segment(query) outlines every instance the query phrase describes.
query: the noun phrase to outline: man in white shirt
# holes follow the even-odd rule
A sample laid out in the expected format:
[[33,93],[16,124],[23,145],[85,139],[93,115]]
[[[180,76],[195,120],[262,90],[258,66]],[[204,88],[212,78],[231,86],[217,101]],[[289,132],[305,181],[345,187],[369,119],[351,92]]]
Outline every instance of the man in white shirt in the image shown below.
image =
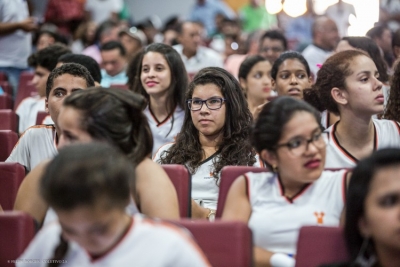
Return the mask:
[[16,96],[19,77],[21,72],[28,69],[27,59],[31,52],[31,44],[32,40],[30,32],[36,30],[37,28],[34,18],[30,17],[29,16],[27,1],[23,0],[1,0],[0,5],[0,71],[7,73],[9,81],[13,88],[14,97]]
[[71,52],[66,46],[58,44],[54,44],[31,55],[28,59],[28,64],[35,69],[32,83],[35,87],[37,89],[38,95],[25,98],[19,105],[16,110],[16,112],[19,116],[19,131],[21,134],[30,127],[36,124],[36,120],[38,111],[45,111],[46,82],[51,71],[56,67],[58,58],[63,55]]
[[206,47],[200,46],[201,40],[200,29],[197,24],[192,22],[186,21],[181,24],[177,27],[178,35],[177,41],[181,44],[173,46],[176,51],[180,54],[187,70],[188,74],[193,74],[197,73],[200,69],[211,66],[218,67],[223,67],[223,60],[220,54],[219,54],[213,50]]
[[109,87],[113,84],[126,84],[128,79],[126,73],[127,60],[126,59],[126,53],[125,49],[121,43],[117,41],[110,41],[101,46],[101,55],[102,59],[101,68],[102,66],[101,73],[102,77],[101,86],[105,87]]
[[5,162],[17,162],[24,166],[29,172],[42,161],[51,158],[57,154],[57,142],[60,135],[57,123],[58,114],[64,99],[75,91],[85,89],[94,85],[94,81],[88,70],[82,65],[74,63],[65,63],[60,67],[55,69],[50,73],[47,84],[45,85],[46,105],[46,109],[55,123],[54,125],[41,125],[30,127],[21,137],[8,158]]
[[314,21],[312,29],[313,43],[307,46],[302,53],[302,54],[307,61],[309,66],[315,81],[316,79],[318,70],[319,70],[318,64],[323,64],[328,57],[332,54],[339,41],[339,35],[337,26],[335,22],[331,19],[325,16],[321,16]]
[[350,15],[352,15],[356,18],[356,14],[355,9],[353,5],[345,2],[343,0],[339,0],[339,2],[328,7],[326,11],[326,15],[330,18],[336,22],[339,32],[341,37],[344,37],[348,35],[348,28],[350,25],[349,21]]

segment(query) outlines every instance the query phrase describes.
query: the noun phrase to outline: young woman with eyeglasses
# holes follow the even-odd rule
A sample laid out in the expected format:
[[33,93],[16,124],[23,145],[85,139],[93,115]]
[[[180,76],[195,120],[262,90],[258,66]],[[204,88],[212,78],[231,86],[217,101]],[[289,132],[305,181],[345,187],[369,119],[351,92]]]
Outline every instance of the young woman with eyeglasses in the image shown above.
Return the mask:
[[190,84],[187,94],[187,106],[182,130],[178,135],[175,143],[162,146],[153,159],[162,164],[184,164],[189,170],[192,176],[192,218],[210,218],[214,215],[217,203],[219,189],[218,182],[220,171],[225,166],[230,165],[261,166],[256,157],[256,153],[252,147],[249,140],[252,117],[247,105],[246,100],[239,84],[233,76],[223,69],[215,67],[210,67],[201,70]]
[[274,172],[248,173],[238,178],[233,184],[229,191],[222,216],[222,220],[238,220],[247,223],[253,232],[254,244],[255,266],[274,266],[285,267],[294,266],[295,262],[296,246],[299,229],[305,225],[338,226],[345,202],[345,190],[348,178],[347,171],[324,171],[326,145],[323,135],[319,112],[305,102],[291,97],[280,97],[266,104],[261,112],[255,125],[252,136],[252,142],[261,158]]

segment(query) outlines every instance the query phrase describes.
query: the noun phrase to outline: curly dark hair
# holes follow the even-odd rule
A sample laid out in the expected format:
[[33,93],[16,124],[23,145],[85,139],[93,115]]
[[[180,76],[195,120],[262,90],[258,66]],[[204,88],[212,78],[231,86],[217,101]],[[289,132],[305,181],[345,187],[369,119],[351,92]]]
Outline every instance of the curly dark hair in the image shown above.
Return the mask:
[[306,91],[304,100],[319,110],[328,110],[336,115],[340,115],[338,106],[331,94],[332,88],[336,87],[345,91],[347,87],[345,81],[348,76],[352,74],[350,67],[351,62],[355,57],[362,56],[370,57],[366,52],[359,50],[347,50],[335,54],[328,58],[318,72],[317,80],[310,90]]
[[[191,99],[195,88],[200,85],[213,84],[220,88],[223,96],[227,99],[226,106],[225,124],[223,130],[222,142],[218,146],[218,153],[219,157],[214,157],[213,162],[214,168],[213,173],[213,177],[218,180],[219,174],[223,167],[229,165],[242,165],[251,166],[256,162],[255,156],[257,152],[251,147],[250,138],[252,119],[252,115],[248,108],[246,99],[237,80],[232,75],[222,68],[214,67],[209,67],[203,69],[198,72],[189,86],[186,96],[187,99]],[[191,173],[195,173],[203,160],[204,152],[199,141],[199,132],[195,127],[192,121],[191,112],[186,106],[184,120],[181,133],[177,135],[176,143],[167,151],[161,153],[161,164],[185,164],[189,169]]]
[[390,91],[388,100],[384,113],[383,117],[386,119],[391,120],[400,121],[400,64],[398,63],[395,67],[390,86]]

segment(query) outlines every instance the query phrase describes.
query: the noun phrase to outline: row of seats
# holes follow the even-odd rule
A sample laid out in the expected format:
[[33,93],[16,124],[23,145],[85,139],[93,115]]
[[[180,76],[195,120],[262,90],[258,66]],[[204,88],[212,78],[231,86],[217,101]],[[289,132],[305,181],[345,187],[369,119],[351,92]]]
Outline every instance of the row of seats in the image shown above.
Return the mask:
[[[219,267],[251,267],[253,262],[252,247],[252,235],[251,231],[246,224],[239,222],[227,222],[218,220],[212,223],[201,221],[180,220],[171,222],[182,226],[189,230],[198,244],[205,254],[212,266]],[[349,258],[344,241],[342,228],[333,227],[307,226],[300,229],[299,237],[297,246],[296,267],[316,267],[326,263],[345,261]],[[0,215],[0,258],[0,267],[13,266],[10,261],[16,259],[24,250],[34,236],[35,232],[34,222],[32,217],[22,212],[12,211],[6,211]]]
[[14,102],[12,97],[11,86],[9,85],[7,75],[4,73],[0,73],[0,86],[2,87],[6,94],[0,96],[0,109],[11,109],[16,110],[20,102],[24,99],[33,95],[37,95],[37,91],[31,82],[33,78],[34,73],[30,71],[23,71],[20,76],[17,94]]
[[[193,222],[189,220],[191,212],[191,177],[189,171],[182,165],[162,165],[173,183],[177,191],[181,217],[186,219],[175,222],[189,229],[200,246],[206,254],[213,266],[251,266],[252,260],[251,243],[252,245],[251,232],[246,224],[234,222],[223,222],[219,221],[229,188],[237,177],[249,171],[258,172],[266,171],[262,168],[239,166],[230,166],[224,167],[221,173],[220,191],[217,212],[217,221],[213,223],[205,222]],[[21,253],[33,236],[30,230],[29,225],[33,225],[33,221],[27,226],[27,215],[9,211],[13,208],[18,189],[25,175],[25,170],[23,166],[17,163],[10,163],[0,162],[0,188],[8,188],[0,193],[0,204],[6,212],[4,216],[0,214],[0,236],[15,238],[9,231],[17,230],[14,227],[28,227],[28,229],[19,229],[18,231],[27,235],[22,236],[14,235],[24,244],[9,243],[0,238],[0,252],[11,248],[15,253],[0,253],[0,267],[14,255],[16,257]],[[346,249],[340,228],[318,227],[305,227],[300,231],[296,267],[315,266],[333,261],[347,259]],[[10,220],[21,220],[20,224],[15,222],[13,227],[8,226]],[[3,235],[1,231],[5,231],[9,228],[8,235]],[[8,244],[17,246],[12,248]]]

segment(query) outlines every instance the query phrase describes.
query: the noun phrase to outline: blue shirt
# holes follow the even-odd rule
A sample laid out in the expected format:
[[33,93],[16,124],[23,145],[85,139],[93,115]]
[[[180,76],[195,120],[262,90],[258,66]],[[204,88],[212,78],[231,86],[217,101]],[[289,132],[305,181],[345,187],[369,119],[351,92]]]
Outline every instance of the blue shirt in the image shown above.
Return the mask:
[[100,85],[103,87],[110,87],[110,85],[115,84],[126,84],[128,80],[128,78],[126,74],[126,70],[124,70],[118,74],[114,76],[110,76],[104,69],[101,69],[102,80],[101,81]]
[[189,21],[201,22],[205,26],[208,35],[212,35],[215,31],[216,26],[215,23],[215,18],[219,13],[230,19],[234,19],[235,15],[234,11],[228,6],[220,0],[205,0],[205,3],[202,5],[196,4],[193,8],[189,17]]

